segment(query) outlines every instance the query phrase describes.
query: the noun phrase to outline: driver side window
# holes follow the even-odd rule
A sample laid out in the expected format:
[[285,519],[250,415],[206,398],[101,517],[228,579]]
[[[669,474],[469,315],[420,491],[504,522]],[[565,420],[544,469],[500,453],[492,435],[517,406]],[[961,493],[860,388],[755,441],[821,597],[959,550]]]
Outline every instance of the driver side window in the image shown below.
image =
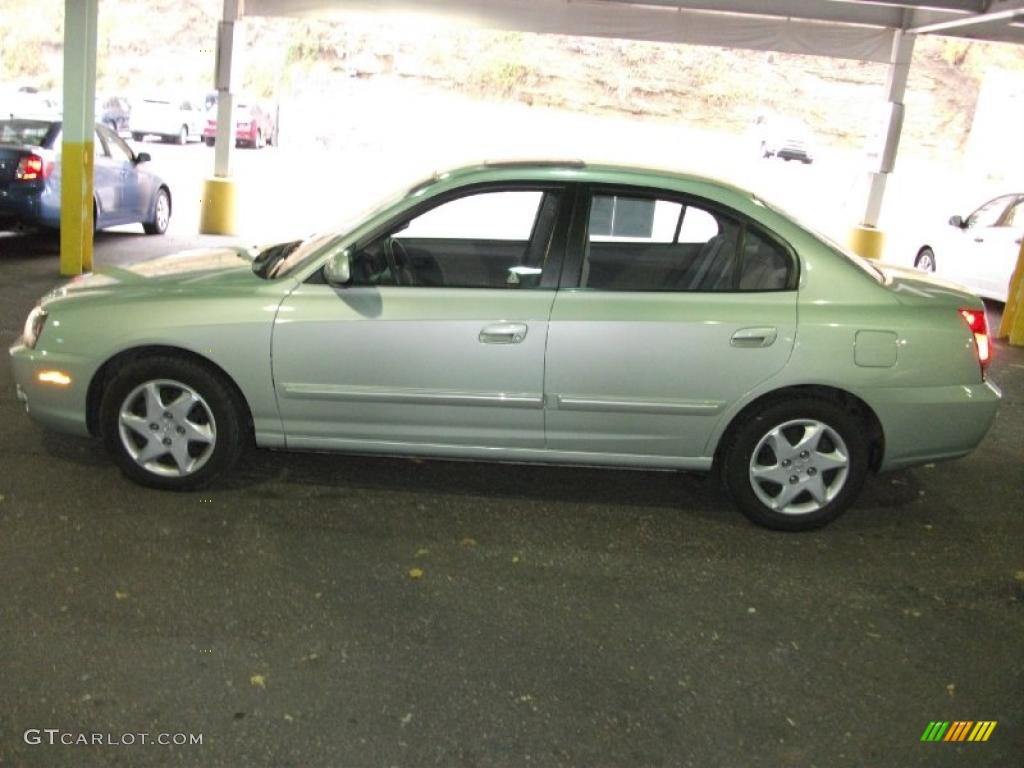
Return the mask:
[[1001,197],[984,204],[969,216],[966,223],[966,228],[987,227],[992,227],[996,225],[1010,200],[1010,197]]
[[539,288],[545,267],[550,237],[560,198],[559,191],[532,189],[513,189],[479,192],[447,201],[401,224],[354,254],[351,261],[351,286],[459,287],[463,288],[516,289]]

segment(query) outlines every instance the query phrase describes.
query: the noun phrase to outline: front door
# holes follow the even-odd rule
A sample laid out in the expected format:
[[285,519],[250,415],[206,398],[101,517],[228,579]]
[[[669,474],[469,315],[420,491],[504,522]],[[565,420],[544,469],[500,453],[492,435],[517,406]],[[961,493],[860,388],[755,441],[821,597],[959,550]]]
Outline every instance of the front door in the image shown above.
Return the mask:
[[272,352],[275,387],[289,447],[382,450],[441,454],[468,446],[539,449],[543,447],[543,373],[549,314],[555,293],[561,254],[552,233],[566,194],[559,187],[479,188],[392,223],[383,234],[353,248],[350,284],[331,287],[318,276],[298,287],[281,305],[275,325]]
[[655,196],[611,188],[594,192],[582,234],[572,241],[580,250],[578,288],[560,290],[552,311],[545,378],[547,401],[547,445],[550,449],[600,457],[642,457],[638,463],[671,465],[681,459],[702,459],[710,434],[724,410],[734,401],[782,368],[791,353],[796,329],[796,261],[790,250],[754,225],[702,201],[660,193]]

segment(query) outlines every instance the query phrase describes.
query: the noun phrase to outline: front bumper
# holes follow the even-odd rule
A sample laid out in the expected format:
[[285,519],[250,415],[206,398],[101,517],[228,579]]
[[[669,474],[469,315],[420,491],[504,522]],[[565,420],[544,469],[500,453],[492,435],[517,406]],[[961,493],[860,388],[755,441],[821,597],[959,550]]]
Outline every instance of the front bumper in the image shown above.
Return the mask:
[[987,433],[993,423],[1001,396],[999,388],[989,380],[978,384],[937,387],[877,388],[864,393],[864,398],[875,411],[883,427],[886,448],[881,470],[891,470],[929,462],[962,457],[975,449]]
[[[9,349],[17,396],[31,418],[49,428],[66,433],[84,436],[89,435],[86,418],[86,404],[88,387],[96,368],[90,361],[77,356],[64,354],[54,354],[44,350],[32,350],[19,343]],[[37,377],[41,370],[59,370],[71,377],[71,384],[64,386],[40,382]]]

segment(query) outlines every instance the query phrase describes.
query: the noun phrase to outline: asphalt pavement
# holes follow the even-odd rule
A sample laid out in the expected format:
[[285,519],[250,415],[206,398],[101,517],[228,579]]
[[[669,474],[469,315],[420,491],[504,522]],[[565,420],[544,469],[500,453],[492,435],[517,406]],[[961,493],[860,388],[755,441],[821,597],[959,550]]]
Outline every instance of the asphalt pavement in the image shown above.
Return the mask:
[[[997,343],[992,375],[1006,395],[996,425],[978,450],[963,460],[871,478],[859,503],[825,530],[799,535],[773,533],[752,526],[700,475],[250,452],[232,478],[202,493],[172,494],[143,489],[123,479],[95,442],[47,433],[26,418],[15,398],[7,355],[0,355],[0,766],[274,766],[359,768],[393,766],[636,766],[1022,766],[1024,742],[1024,351]],[[13,343],[34,300],[58,281],[52,238],[0,237],[0,344]],[[142,258],[212,239],[146,237],[127,229],[97,237],[97,264]],[[921,743],[922,732],[934,720],[998,721],[987,743]],[[201,738],[202,744],[142,744],[149,741]],[[95,734],[112,743],[64,745]]]

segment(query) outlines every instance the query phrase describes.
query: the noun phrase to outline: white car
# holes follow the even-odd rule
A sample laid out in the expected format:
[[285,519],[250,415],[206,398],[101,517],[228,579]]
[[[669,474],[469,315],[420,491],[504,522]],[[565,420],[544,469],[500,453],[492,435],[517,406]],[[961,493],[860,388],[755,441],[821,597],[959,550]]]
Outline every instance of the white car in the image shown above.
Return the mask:
[[1020,252],[1024,227],[1024,193],[1013,193],[1000,196],[985,203],[965,218],[955,214],[948,221],[949,226],[939,231],[917,250],[914,263],[917,268],[963,285],[982,297],[1006,303],[1010,280]]
[[135,141],[142,141],[147,135],[156,135],[165,141],[174,141],[181,145],[189,141],[201,141],[206,118],[200,102],[186,98],[164,97],[148,97],[133,102],[130,123],[132,136]]

